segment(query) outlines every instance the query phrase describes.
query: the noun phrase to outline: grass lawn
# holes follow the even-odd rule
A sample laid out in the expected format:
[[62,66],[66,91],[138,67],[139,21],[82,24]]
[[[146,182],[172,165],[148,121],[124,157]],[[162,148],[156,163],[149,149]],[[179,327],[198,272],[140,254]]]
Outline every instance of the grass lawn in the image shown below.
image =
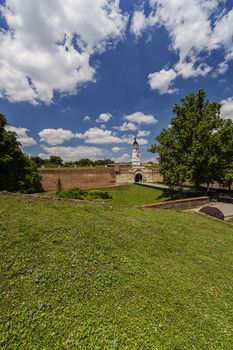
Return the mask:
[[218,349],[231,350],[233,333],[233,228],[228,224],[190,213],[185,213],[168,210],[160,210],[88,205],[38,199],[9,198],[5,196],[0,196],[0,223],[1,245],[0,250],[1,282],[0,345],[2,349],[36,349],[40,350],[65,349],[154,349],[163,350]]
[[132,205],[141,205],[164,201],[165,199],[169,199],[169,197],[163,197],[163,191],[159,189],[146,187],[133,184],[128,185],[120,186],[98,188],[99,190],[106,191],[113,197],[110,200],[106,201],[113,204]]

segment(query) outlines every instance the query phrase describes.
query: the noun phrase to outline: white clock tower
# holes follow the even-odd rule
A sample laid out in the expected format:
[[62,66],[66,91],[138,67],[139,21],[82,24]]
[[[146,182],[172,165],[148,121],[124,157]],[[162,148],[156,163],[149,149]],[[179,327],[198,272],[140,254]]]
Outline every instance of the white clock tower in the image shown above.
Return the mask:
[[132,147],[132,167],[140,166],[141,165],[140,161],[139,152],[139,145],[136,139],[136,137],[135,135],[134,141]]

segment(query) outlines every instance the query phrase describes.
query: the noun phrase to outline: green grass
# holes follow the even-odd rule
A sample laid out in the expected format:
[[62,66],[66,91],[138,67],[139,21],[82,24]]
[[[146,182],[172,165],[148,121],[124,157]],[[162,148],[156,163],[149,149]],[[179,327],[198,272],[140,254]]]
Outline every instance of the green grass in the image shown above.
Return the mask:
[[195,214],[164,210],[160,210],[88,205],[38,199],[9,198],[5,196],[0,196],[0,223],[1,243],[0,252],[1,282],[0,345],[2,349],[36,349],[40,350],[65,349],[131,349],[186,350],[194,349],[232,350],[233,312],[233,230],[230,225]]
[[164,201],[165,199],[169,199],[169,197],[163,197],[163,191],[159,189],[146,187],[133,184],[129,185],[118,186],[112,187],[106,187],[98,188],[99,190],[106,191],[112,196],[112,199],[108,200],[108,203],[126,205],[141,205]]

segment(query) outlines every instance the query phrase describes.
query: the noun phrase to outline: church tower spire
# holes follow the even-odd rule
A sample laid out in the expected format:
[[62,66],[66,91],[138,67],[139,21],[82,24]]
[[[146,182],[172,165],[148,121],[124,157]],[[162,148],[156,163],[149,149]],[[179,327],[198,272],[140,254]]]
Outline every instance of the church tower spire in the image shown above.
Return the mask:
[[139,149],[139,145],[136,139],[136,137],[135,135],[134,141],[132,147],[132,167],[139,166],[140,166],[141,162],[140,164]]

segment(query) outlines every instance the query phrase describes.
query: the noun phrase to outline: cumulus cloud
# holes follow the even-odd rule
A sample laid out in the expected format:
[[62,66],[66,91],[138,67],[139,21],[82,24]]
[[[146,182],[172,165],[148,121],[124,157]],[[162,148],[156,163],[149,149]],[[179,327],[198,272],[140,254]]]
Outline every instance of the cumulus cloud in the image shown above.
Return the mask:
[[225,62],[221,62],[220,64],[219,62],[217,69],[216,76],[219,75],[225,74],[227,71],[229,67],[229,65]]
[[181,76],[186,79],[191,77],[204,76],[208,74],[212,69],[211,67],[204,63],[196,64],[193,58],[190,62],[184,61],[180,61],[171,69],[167,70],[163,69],[158,72],[150,73],[148,76],[149,84],[152,90],[158,90],[160,94],[170,94],[174,93],[179,90],[172,87],[175,79],[179,76]]
[[[131,144],[133,143],[134,135],[124,135],[120,137],[114,132],[111,130],[103,129],[95,127],[93,127],[84,132],[83,134],[79,133],[75,134],[75,138],[83,139],[85,143],[90,144],[117,144],[126,143]],[[146,144],[149,142],[145,139],[139,137],[138,142],[140,144]]]
[[143,31],[148,25],[147,19],[144,13],[140,10],[136,10],[134,13],[132,20],[131,27],[130,29],[132,33],[133,33],[137,36],[140,36]]
[[121,151],[121,150],[125,148],[119,147],[112,147],[112,152],[117,153]]
[[[146,139],[142,138],[137,138],[137,141],[139,145],[147,145],[148,143],[148,141]],[[132,140],[133,142],[132,138],[130,144],[132,144]]]
[[129,154],[127,153],[122,154],[121,156],[117,157],[112,157],[112,159],[116,162],[130,162],[131,159]]
[[71,131],[69,130],[65,130],[61,128],[57,129],[44,129],[42,130],[38,133],[40,137],[40,141],[44,142],[50,145],[60,145],[64,143],[66,141],[68,141],[75,137],[75,134]]
[[[194,50],[199,51],[211,43],[209,43],[211,32],[211,25],[209,19],[209,17],[212,12],[217,6],[217,2],[210,0],[209,5],[211,1],[213,6],[206,6],[206,4],[200,0],[191,0],[187,2],[186,0],[175,1],[165,0],[150,0],[151,12],[149,16],[150,20],[145,19],[147,27],[155,25],[164,26],[169,33],[172,40],[172,47],[180,53],[180,58],[183,59],[189,55]],[[193,35],[193,32],[198,32],[198,35]]]
[[204,63],[196,64],[194,59],[193,58],[190,62],[184,61],[179,61],[175,66],[175,70],[177,74],[177,75],[181,75],[183,78],[187,78],[200,76],[204,76],[208,74],[212,69],[211,67]]
[[137,133],[137,137],[145,137],[150,135],[150,131],[145,130],[141,130]]
[[15,132],[17,135],[17,139],[21,144],[23,147],[27,147],[32,146],[36,144],[36,141],[31,137],[27,135],[27,132],[30,131],[26,128],[10,126],[8,126],[7,125],[6,130]]
[[83,119],[84,122],[87,122],[91,120],[91,118],[90,117],[86,115]]
[[130,122],[124,122],[121,126],[117,126],[113,127],[115,129],[121,131],[136,131],[137,129],[136,125]]
[[104,130],[100,128],[95,127],[89,129],[85,132],[82,134],[76,134],[76,138],[80,138],[85,140],[85,143],[100,144],[119,143],[125,142],[122,139],[117,136],[110,130]]
[[[129,144],[132,145],[134,141],[135,135],[123,135],[122,138],[124,141],[124,142]],[[139,145],[147,145],[148,143],[148,141],[146,139],[142,138],[137,138],[137,141]]]
[[228,118],[233,120],[233,97],[229,97],[231,98],[227,98],[226,100],[222,100],[221,103],[222,105],[221,110],[221,114],[222,118]]
[[104,158],[105,157],[105,153],[106,151],[100,148],[96,147],[83,146],[69,147],[58,146],[54,147],[49,147],[45,146],[44,148],[43,146],[44,153],[40,153],[38,157],[46,158],[50,157],[52,155],[60,156],[63,160],[68,161],[73,161],[78,160],[84,158],[88,158],[93,160],[96,159]]
[[172,69],[168,70],[162,69],[162,70],[158,72],[150,73],[148,77],[149,79],[149,84],[152,90],[158,90],[160,94],[171,93],[175,92],[177,90],[172,88],[171,87],[173,82],[177,75],[177,73]]
[[128,122],[140,124],[155,124],[157,121],[153,115],[149,114],[147,115],[141,112],[136,112],[125,116],[124,119],[128,121]]
[[[219,13],[219,2],[216,0],[203,1],[199,0],[192,0],[188,1],[184,0],[175,1],[167,0],[148,0],[151,8],[150,14],[146,16],[143,9],[136,9],[132,19],[131,27],[131,31],[137,36],[141,35],[143,31],[153,26],[164,26],[169,34],[171,41],[170,49],[179,55],[179,61],[169,70],[162,69],[149,75],[149,82],[152,89],[158,90],[161,94],[175,92],[175,89],[171,89],[172,81],[179,75],[186,79],[191,77],[204,76],[214,69],[205,64],[199,62],[201,53],[207,56],[215,49],[223,49],[224,59],[215,70],[215,76],[226,72],[228,67],[225,63],[233,59],[233,25],[233,9]],[[158,77],[159,82],[155,81]]]
[[231,10],[218,18],[215,23],[211,40],[213,46],[219,46],[217,47],[223,46],[225,50],[226,55],[226,59],[229,60],[233,59],[233,39],[232,41],[233,33],[233,25],[232,27],[233,19],[233,9],[231,9]]
[[4,5],[0,5],[2,15],[7,25],[7,29],[0,32],[0,43],[1,47],[0,60],[0,96],[14,102],[27,101],[35,104],[40,102],[51,103],[55,92],[66,93],[73,93],[78,85],[95,80],[95,68],[90,65],[90,59],[93,54],[107,49],[108,45],[112,45],[123,36],[127,21],[127,16],[121,13],[118,0],[71,0],[67,1],[59,0],[6,0]]
[[112,117],[110,113],[101,113],[97,119],[96,121],[99,122],[108,122]]

